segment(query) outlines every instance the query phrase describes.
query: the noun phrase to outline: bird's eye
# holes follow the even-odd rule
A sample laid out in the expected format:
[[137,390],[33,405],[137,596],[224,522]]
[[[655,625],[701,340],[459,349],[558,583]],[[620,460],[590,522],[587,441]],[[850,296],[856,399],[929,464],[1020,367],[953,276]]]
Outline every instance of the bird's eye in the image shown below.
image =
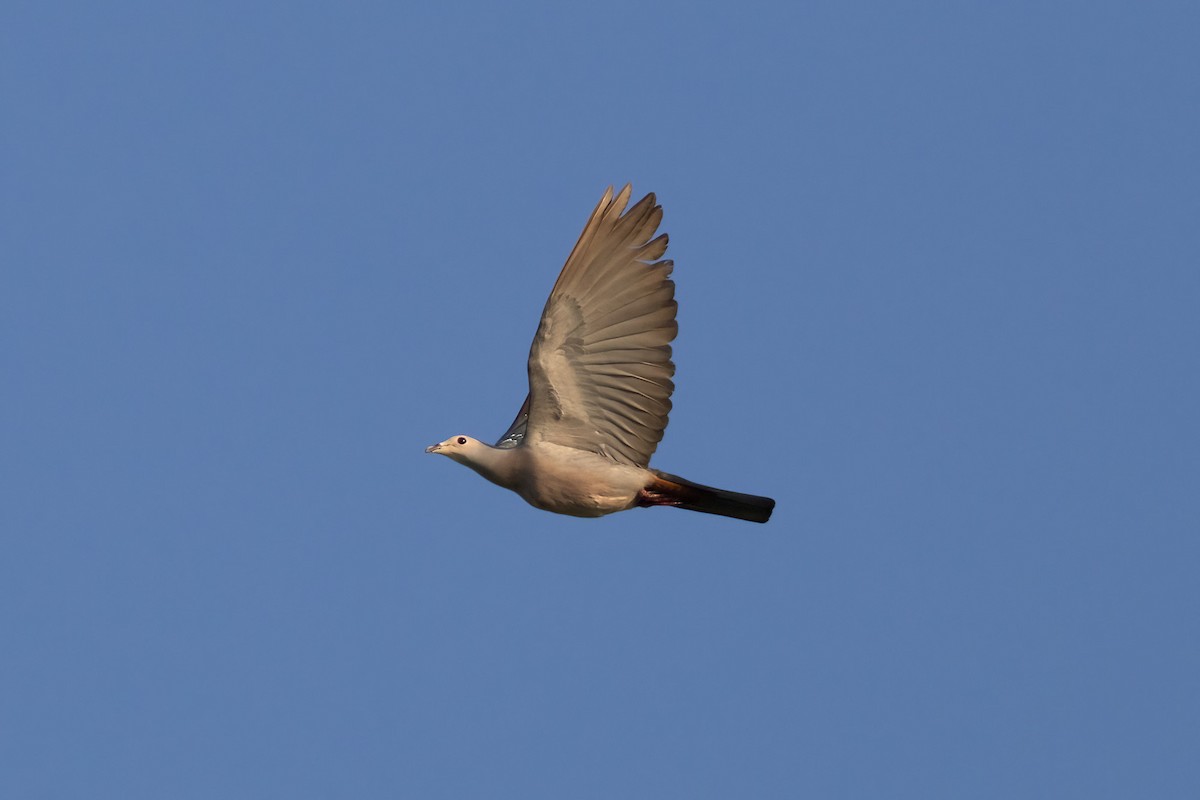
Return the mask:
[[457,443],[460,445],[464,445],[467,443],[467,439],[461,436],[457,438]]

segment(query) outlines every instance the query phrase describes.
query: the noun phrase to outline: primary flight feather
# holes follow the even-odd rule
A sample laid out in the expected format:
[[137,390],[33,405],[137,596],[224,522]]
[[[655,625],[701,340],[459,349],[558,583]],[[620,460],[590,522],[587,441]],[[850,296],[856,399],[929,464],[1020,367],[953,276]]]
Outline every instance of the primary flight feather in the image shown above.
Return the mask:
[[494,447],[461,434],[426,449],[464,464],[496,484],[512,490],[539,509],[576,516],[595,517],[640,506],[666,505],[766,523],[775,504],[772,499],[706,487],[648,467],[649,461],[663,435],[671,408],[673,364],[670,344],[677,332],[672,260],[662,260],[669,240],[665,233],[655,237],[663,212],[651,193],[626,210],[632,190],[628,184],[616,196],[610,186],[589,219],[548,298],[528,359],[529,393],[515,421]]

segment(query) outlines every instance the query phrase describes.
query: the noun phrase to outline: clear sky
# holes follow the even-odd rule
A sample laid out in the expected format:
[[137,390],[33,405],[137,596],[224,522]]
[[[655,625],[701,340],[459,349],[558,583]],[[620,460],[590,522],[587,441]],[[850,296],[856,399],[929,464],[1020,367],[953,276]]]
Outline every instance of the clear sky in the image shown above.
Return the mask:
[[[0,18],[0,797],[45,798],[1194,798],[1200,795],[1200,14],[1193,3],[257,3],[12,3]],[[664,204],[680,304],[675,413],[653,464],[696,481],[777,498],[768,526],[661,508],[581,521],[542,512],[423,447],[458,433],[498,438],[525,397],[525,357],[546,293],[604,187],[629,181]]]

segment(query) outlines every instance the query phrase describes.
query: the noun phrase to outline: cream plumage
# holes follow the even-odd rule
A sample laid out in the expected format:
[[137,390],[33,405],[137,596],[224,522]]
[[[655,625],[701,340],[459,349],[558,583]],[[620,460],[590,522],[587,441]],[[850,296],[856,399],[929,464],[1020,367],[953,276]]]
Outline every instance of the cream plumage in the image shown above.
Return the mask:
[[529,395],[512,426],[494,447],[461,435],[427,448],[467,465],[494,483],[513,490],[537,508],[577,516],[598,516],[638,506],[669,505],[760,522],[767,522],[775,501],[703,486],[649,468],[649,461],[663,435],[671,408],[673,366],[670,344],[677,332],[672,260],[662,260],[669,242],[666,233],[655,237],[663,212],[650,193],[626,211],[632,188],[628,184],[614,197],[611,187],[594,210],[550,294],[528,357]]

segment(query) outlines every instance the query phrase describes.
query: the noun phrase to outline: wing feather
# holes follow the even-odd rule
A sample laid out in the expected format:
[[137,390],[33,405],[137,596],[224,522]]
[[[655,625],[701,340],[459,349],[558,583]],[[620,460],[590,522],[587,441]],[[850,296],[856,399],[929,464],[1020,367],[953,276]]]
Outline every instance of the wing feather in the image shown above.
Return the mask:
[[677,332],[674,284],[669,278],[674,262],[661,260],[669,244],[667,234],[656,235],[663,211],[650,193],[626,210],[632,191],[628,184],[616,196],[610,186],[586,224],[547,301],[529,356],[528,440],[552,442],[606,455],[621,463],[646,467],[660,440],[669,418],[674,369],[670,345]]

